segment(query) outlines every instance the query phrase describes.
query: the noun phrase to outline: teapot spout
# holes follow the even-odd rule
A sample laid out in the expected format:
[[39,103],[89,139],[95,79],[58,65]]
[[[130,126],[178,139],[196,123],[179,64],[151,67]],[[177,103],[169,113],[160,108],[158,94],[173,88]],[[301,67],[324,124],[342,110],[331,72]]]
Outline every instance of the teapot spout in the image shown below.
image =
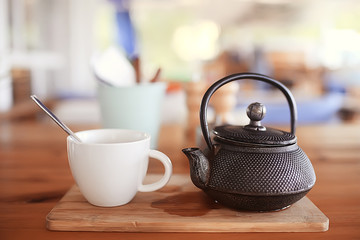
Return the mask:
[[199,148],[186,148],[182,150],[185,155],[186,155],[189,161],[190,167],[190,171],[191,179],[195,186],[200,187],[198,188],[204,189],[206,186],[209,180],[210,170],[210,166],[208,158],[207,158]]

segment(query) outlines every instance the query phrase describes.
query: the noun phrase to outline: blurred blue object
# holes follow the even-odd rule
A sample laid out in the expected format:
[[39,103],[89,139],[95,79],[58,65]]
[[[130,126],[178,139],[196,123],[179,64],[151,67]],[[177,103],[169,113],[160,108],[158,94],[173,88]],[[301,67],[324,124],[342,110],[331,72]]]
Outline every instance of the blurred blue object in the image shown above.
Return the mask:
[[[315,123],[328,122],[333,121],[336,117],[337,113],[343,105],[344,99],[344,94],[337,92],[330,92],[320,97],[306,100],[298,101],[297,102],[298,117],[297,124],[310,124]],[[290,114],[288,105],[285,101],[284,103],[268,104],[265,103],[267,110],[266,116],[263,120],[264,124],[290,124]]]
[[137,51],[137,46],[135,33],[131,19],[129,8],[130,0],[109,0],[115,5],[116,9],[116,14],[117,36],[117,41],[119,45],[119,46],[123,48],[128,58],[132,60],[132,59],[136,58],[138,54]]
[[327,90],[332,91],[346,92],[347,90],[353,86],[358,87],[360,86],[360,70],[358,69],[344,69],[340,70],[334,71],[329,71],[324,74],[324,78],[326,83],[327,83]]

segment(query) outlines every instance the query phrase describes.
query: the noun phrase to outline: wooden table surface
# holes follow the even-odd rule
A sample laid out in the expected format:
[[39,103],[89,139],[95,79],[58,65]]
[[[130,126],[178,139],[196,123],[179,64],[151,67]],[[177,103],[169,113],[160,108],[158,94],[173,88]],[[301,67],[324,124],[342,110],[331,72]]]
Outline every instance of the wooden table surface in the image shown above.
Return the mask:
[[[74,183],[67,163],[66,144],[66,134],[52,122],[43,119],[39,121],[30,120],[22,121],[0,121],[0,239],[104,239],[235,239],[360,239],[360,125],[332,125],[302,126],[297,129],[298,144],[302,147],[313,163],[317,176],[317,181],[314,187],[307,196],[311,199],[330,220],[329,231],[320,233],[190,233],[136,233],[82,232],[55,232],[46,230],[45,217]],[[159,144],[159,150],[164,152],[172,159],[175,173],[188,173],[188,162],[181,152],[181,148],[192,146],[186,138],[182,127],[167,125],[162,127]],[[150,170],[154,172],[160,172],[162,167],[151,161]],[[75,131],[96,128],[96,126],[71,126]]]

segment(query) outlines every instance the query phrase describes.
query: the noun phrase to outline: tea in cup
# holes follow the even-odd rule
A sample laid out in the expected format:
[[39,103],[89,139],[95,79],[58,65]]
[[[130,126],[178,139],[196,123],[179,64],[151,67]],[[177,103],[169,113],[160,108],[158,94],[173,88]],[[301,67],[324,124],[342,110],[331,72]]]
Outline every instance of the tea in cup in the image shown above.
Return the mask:
[[[171,177],[172,171],[172,164],[169,158],[163,153],[159,151],[150,149],[150,135],[146,133],[139,131],[123,129],[99,129],[77,132],[76,135],[81,139],[81,143],[68,136],[67,141],[68,157],[69,163],[73,177],[81,192],[88,202],[94,205],[104,207],[112,207],[126,204],[132,200],[138,191],[143,192],[148,192],[155,191],[165,186]],[[164,174],[160,180],[154,183],[148,184],[142,184],[147,172],[149,157],[159,160],[164,166],[165,170]]]

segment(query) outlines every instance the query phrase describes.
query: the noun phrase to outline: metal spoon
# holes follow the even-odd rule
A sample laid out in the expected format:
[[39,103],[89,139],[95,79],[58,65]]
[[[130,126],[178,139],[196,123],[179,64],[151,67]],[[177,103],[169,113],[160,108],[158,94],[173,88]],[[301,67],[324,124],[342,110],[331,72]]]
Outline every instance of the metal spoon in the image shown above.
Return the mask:
[[56,122],[62,129],[74,139],[79,142],[83,142],[62,122],[46,107],[35,95],[31,95],[31,99],[44,111],[50,116],[52,120]]

